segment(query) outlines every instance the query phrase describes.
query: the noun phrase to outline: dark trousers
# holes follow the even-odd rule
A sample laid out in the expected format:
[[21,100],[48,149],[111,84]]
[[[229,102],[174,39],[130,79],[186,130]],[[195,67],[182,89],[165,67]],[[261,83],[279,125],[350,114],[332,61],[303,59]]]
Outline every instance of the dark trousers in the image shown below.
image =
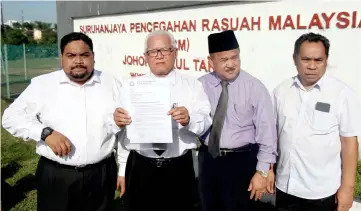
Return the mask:
[[195,175],[193,165],[192,153],[189,151],[181,157],[175,158],[171,158],[168,162],[158,163],[154,159],[145,157],[134,151],[131,151],[128,158],[125,176],[126,186],[126,191],[124,197],[127,211],[145,211],[149,210],[162,211],[191,211],[194,209],[194,205],[196,190],[196,186]]
[[258,147],[257,145],[252,145],[243,151],[230,153],[225,156],[220,156],[215,159],[210,155],[206,146],[202,146],[199,152],[199,181],[201,205],[203,211],[250,211],[254,205],[254,201],[250,201],[250,192],[247,191],[251,180],[256,171]]
[[114,155],[96,164],[87,167],[76,169],[68,166],[60,165],[55,162],[42,157],[39,159],[38,166],[36,171],[38,200],[37,205],[39,211],[102,211],[109,210],[109,207],[114,199],[117,176],[117,167]]
[[334,195],[321,199],[312,200],[300,198],[283,192],[278,189],[276,191],[276,205],[277,211],[334,211],[337,209],[337,205],[335,202],[335,195]]

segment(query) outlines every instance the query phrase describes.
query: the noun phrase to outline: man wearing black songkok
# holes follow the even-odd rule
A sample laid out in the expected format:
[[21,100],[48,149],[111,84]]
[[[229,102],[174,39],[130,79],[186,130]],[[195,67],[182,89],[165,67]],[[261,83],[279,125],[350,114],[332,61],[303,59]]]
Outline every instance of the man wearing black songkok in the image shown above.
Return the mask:
[[213,123],[209,132],[201,138],[202,144],[199,153],[199,173],[200,195],[203,211],[247,211],[254,210],[252,199],[258,200],[265,191],[266,183],[270,168],[275,161],[276,149],[276,129],[271,98],[267,89],[259,80],[240,68],[240,52],[237,40],[233,31],[226,31],[212,34],[208,36],[209,56],[209,62],[214,71],[204,76],[199,79],[202,83],[211,104],[211,115],[213,119]]

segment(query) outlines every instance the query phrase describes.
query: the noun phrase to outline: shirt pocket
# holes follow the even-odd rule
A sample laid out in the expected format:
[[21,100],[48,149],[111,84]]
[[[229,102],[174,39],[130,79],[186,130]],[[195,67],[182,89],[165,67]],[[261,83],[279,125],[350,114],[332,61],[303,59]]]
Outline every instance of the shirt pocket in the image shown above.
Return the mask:
[[249,103],[245,103],[247,104],[233,104],[234,111],[235,113],[235,117],[241,125],[247,125],[252,121],[253,117],[253,106]]
[[314,110],[313,113],[312,117],[311,126],[315,134],[326,134],[330,133],[335,125],[337,125],[337,121],[336,116],[332,113],[324,112],[316,110]]

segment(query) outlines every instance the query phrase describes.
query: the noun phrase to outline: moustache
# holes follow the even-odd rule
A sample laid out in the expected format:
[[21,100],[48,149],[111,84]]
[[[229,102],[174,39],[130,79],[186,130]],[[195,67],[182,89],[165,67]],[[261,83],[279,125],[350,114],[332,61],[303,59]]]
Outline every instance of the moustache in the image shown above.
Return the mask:
[[236,69],[234,68],[228,68],[224,70],[228,71],[234,71]]
[[71,68],[72,70],[78,68],[86,69],[86,67],[82,65],[77,65]]

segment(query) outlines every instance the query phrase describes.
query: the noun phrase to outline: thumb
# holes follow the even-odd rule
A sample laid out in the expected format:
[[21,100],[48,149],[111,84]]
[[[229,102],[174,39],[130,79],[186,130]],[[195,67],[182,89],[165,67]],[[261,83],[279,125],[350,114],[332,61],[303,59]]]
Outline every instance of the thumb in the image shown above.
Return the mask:
[[125,192],[125,184],[121,184],[120,187],[120,196],[121,198],[124,194]]
[[117,189],[119,189],[120,185],[120,181],[118,180],[117,179],[116,188]]
[[120,195],[121,198],[123,196],[125,192],[124,188],[121,188]]
[[252,190],[253,187],[252,182],[251,182],[249,186],[248,191]]
[[341,211],[342,209],[341,205],[339,203],[337,206],[337,211]]
[[272,188],[273,184],[272,186],[272,181],[267,181],[267,190],[269,193],[273,193],[273,186]]
[[271,193],[271,183],[268,181],[267,180],[266,190]]

